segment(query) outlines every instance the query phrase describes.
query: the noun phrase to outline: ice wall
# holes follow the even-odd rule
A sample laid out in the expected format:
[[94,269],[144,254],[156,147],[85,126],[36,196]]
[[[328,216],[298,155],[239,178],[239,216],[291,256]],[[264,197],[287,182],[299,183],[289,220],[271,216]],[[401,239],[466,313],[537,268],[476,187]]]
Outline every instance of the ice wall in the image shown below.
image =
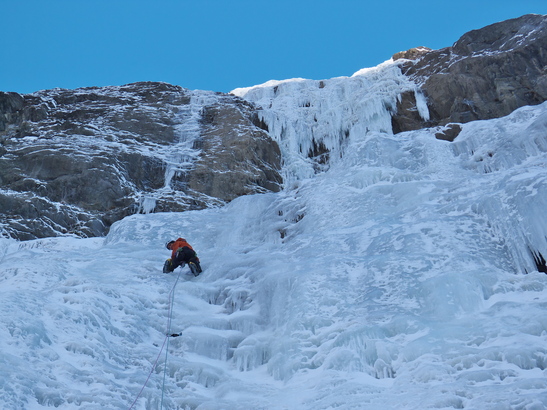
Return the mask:
[[[319,81],[296,79],[281,81],[271,81],[258,86],[234,90],[233,93],[256,103],[263,108],[260,115],[268,126],[271,135],[280,143],[284,157],[286,186],[290,187],[293,181],[312,177],[320,165],[310,157],[323,148],[329,152],[329,162],[346,161],[345,150],[352,149],[369,133],[378,133],[387,138],[392,134],[391,117],[402,92],[411,91],[415,93],[418,111],[424,120],[429,118],[426,100],[415,84],[402,74],[397,64],[391,60],[376,67],[360,70],[352,76]],[[457,166],[479,173],[504,173],[503,179],[490,187],[490,194],[470,206],[485,217],[493,230],[505,242],[519,272],[530,272],[539,268],[545,270],[545,256],[547,252],[547,227],[541,213],[545,206],[545,182],[534,170],[543,167],[542,158],[547,148],[546,117],[542,110],[526,107],[509,116],[492,122],[476,122],[465,125],[464,130],[451,147],[456,157]],[[364,159],[371,165],[397,160],[387,158],[379,159],[371,148]],[[409,171],[421,162],[405,163]],[[378,155],[397,156],[397,154],[385,150]],[[443,161],[435,158],[427,158],[428,162]],[[379,144],[373,139],[366,144]]]
[[547,254],[547,220],[544,215],[547,208],[547,178],[545,174],[547,145],[547,106],[545,103],[538,107],[523,107],[505,118],[489,121],[480,121],[467,124],[452,146],[453,151],[462,162],[462,168],[472,170],[476,175],[471,177],[484,180],[484,195],[473,205],[477,212],[485,214],[494,231],[505,242],[519,272],[531,272],[539,268],[545,270],[545,258]]
[[[23,243],[0,241],[0,362],[0,404],[6,408],[128,408],[134,401],[138,409],[176,408],[207,409],[414,409],[541,409],[547,407],[547,275],[537,272],[530,248],[543,254],[545,239],[547,104],[522,108],[506,118],[465,124],[454,143],[435,139],[436,128],[393,135],[387,127],[389,111],[383,102],[396,100],[398,74],[388,65],[371,71],[387,81],[389,92],[361,92],[361,103],[334,97],[333,103],[319,99],[300,107],[286,95],[271,98],[272,105],[286,101],[286,113],[268,124],[273,129],[287,128],[282,135],[288,172],[297,183],[281,192],[239,197],[223,207],[188,212],[133,215],[115,223],[106,239],[53,238]],[[168,276],[160,271],[169,254],[163,244],[174,237],[185,236],[198,252],[204,271],[197,279],[186,268]],[[310,138],[319,138],[335,153],[326,172],[315,173],[305,151],[314,145]],[[335,127],[321,118],[322,131],[305,128],[290,106],[315,123],[310,109],[325,106],[324,117],[339,121]],[[327,93],[328,83],[299,80],[286,82],[299,95]],[[375,96],[359,121],[353,108]],[[342,83],[352,78],[331,80],[343,92],[353,92]],[[170,332],[178,334],[163,351],[162,344]],[[299,133],[287,127],[300,126]]]
[[360,70],[350,77],[342,77],[319,81],[315,80],[295,79],[280,81],[271,81],[258,86],[233,90],[232,93],[255,103],[263,108],[259,115],[268,126],[270,135],[277,140],[281,147],[285,164],[285,182],[290,185],[291,181],[311,177],[314,173],[315,163],[309,158],[314,151],[323,148],[331,152],[331,159],[340,156],[351,135],[375,131],[392,134],[391,115],[396,109],[397,100],[404,91],[414,91],[418,102],[418,109],[423,118],[427,119],[429,115],[423,96],[418,90],[417,86],[402,74],[397,64],[390,60],[376,67]]

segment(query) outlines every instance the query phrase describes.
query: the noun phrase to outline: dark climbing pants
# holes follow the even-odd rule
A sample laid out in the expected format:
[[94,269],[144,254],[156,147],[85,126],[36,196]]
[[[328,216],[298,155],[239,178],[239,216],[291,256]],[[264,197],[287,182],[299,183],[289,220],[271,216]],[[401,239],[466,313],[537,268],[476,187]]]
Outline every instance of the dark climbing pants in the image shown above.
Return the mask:
[[176,253],[175,258],[172,263],[173,270],[184,263],[194,262],[199,264],[199,260],[197,257],[196,252],[191,249],[187,247],[183,247],[178,249]]

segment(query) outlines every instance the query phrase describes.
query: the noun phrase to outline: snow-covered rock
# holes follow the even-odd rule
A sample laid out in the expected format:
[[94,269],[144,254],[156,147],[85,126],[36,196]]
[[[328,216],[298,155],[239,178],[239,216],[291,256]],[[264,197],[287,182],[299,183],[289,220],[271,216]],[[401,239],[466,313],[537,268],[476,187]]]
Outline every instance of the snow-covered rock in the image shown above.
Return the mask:
[[393,58],[409,58],[409,60],[398,60],[404,73],[420,84],[420,90],[426,97],[430,117],[425,121],[417,115],[416,104],[413,93],[404,93],[400,101],[393,119],[395,132],[417,129],[427,126],[445,125],[449,123],[460,123],[476,120],[498,118],[509,114],[518,108],[527,105],[535,105],[547,100],[547,75],[545,71],[547,64],[547,16],[539,15],[526,15],[521,17],[501,22],[464,34],[453,46],[438,50],[429,50],[421,48],[413,53],[399,54]]
[[240,195],[281,189],[280,154],[277,145],[259,125],[253,105],[230,95],[201,91],[192,91],[163,83],[136,83],[120,87],[86,88],[74,90],[49,90],[23,96],[13,93],[0,93],[0,139],[2,143],[0,154],[0,228],[3,234],[22,239],[69,234],[84,236],[100,236],[105,234],[112,223],[135,212],[180,211],[224,204]]

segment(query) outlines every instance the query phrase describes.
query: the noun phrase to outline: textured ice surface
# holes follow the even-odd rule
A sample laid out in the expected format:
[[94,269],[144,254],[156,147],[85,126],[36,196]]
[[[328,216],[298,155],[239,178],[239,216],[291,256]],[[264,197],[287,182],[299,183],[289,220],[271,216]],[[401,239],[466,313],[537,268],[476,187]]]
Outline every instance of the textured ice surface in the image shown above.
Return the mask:
[[[182,213],[135,215],[116,223],[106,239],[54,238],[27,242],[0,240],[0,405],[7,409],[75,408],[90,409],[108,408],[169,409],[422,409],[426,408],[507,409],[541,409],[547,407],[547,275],[537,272],[532,251],[546,256],[546,166],[547,104],[523,108],[505,118],[466,124],[454,143],[434,139],[435,129],[393,135],[381,125],[388,114],[384,102],[396,99],[401,88],[374,87],[362,95],[383,101],[370,101],[371,111],[364,114],[345,112],[368,103],[341,104],[330,99],[310,101],[310,108],[321,105],[321,114],[340,122],[336,127],[351,130],[336,147],[337,137],[319,132],[336,154],[325,172],[299,172],[306,159],[305,137],[289,127],[284,135],[286,171],[294,178],[283,192],[241,197],[222,208]],[[197,249],[205,272],[195,279],[187,269],[168,275],[161,273],[167,239],[183,236]],[[283,97],[289,105],[289,94],[298,99],[327,89],[332,84],[356,78],[330,80],[323,86],[299,81],[278,85],[299,88]],[[398,74],[389,67],[382,75],[388,83],[398,82]],[[269,124],[275,133],[277,124],[291,124],[291,119],[271,119]],[[166,342],[165,333],[181,333]]]

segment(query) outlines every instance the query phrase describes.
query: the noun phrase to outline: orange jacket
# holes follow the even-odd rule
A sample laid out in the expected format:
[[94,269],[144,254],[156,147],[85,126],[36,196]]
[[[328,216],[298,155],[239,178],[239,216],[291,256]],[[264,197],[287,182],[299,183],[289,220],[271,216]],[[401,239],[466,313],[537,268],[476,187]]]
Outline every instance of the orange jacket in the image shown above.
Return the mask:
[[183,238],[178,238],[174,243],[171,248],[172,252],[172,254],[171,258],[174,260],[178,249],[183,247],[187,247],[193,250],[192,246]]

